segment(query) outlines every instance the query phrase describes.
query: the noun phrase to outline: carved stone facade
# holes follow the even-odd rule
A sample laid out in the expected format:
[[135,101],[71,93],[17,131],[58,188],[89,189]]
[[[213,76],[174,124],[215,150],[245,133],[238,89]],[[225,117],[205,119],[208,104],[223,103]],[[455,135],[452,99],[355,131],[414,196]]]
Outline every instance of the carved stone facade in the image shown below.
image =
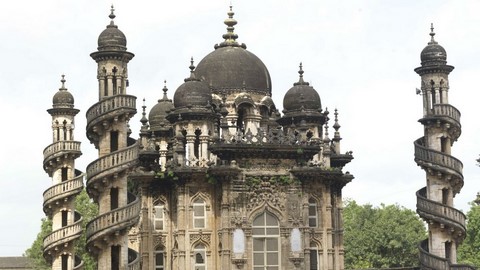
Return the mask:
[[303,78],[303,70],[300,64],[299,78],[285,96],[283,116],[276,108],[271,97],[271,83],[268,71],[260,59],[247,50],[245,45],[236,41],[234,13],[230,10],[224,42],[216,45],[215,50],[200,61],[196,68],[191,60],[189,77],[176,90],[172,101],[167,96],[168,89],[164,86],[164,95],[147,115],[144,108],[140,137],[139,165],[129,178],[142,200],[141,218],[137,229],[132,229],[129,234],[139,247],[143,269],[344,269],[343,260],[342,188],[354,178],[351,174],[342,172],[343,166],[353,159],[351,152],[341,154],[338,112],[334,114],[334,138],[329,138],[329,111],[322,109],[319,95]]
[[[338,114],[336,109],[331,122],[328,110],[323,110],[318,92],[303,79],[303,67],[300,63],[299,77],[284,97],[282,114],[273,102],[270,74],[262,61],[238,42],[233,28],[236,24],[231,7],[226,21],[227,33],[223,35],[224,41],[216,45],[214,51],[202,59],[195,68],[192,58],[189,77],[176,90],[172,101],[168,98],[166,85],[163,96],[147,115],[144,104],[139,139],[132,139],[128,122],[136,112],[136,97],[127,94],[128,80],[128,63],[135,55],[127,50],[125,36],[114,23],[115,14],[112,6],[111,22],[99,36],[98,50],[90,55],[97,62],[98,99],[87,112],[87,137],[98,150],[98,158],[87,166],[87,191],[99,208],[99,215],[88,223],[86,231],[87,248],[97,261],[98,269],[279,269],[344,269],[343,260],[342,188],[354,178],[342,169],[353,157],[351,152],[341,153]],[[331,140],[328,135],[333,121],[334,136]]]

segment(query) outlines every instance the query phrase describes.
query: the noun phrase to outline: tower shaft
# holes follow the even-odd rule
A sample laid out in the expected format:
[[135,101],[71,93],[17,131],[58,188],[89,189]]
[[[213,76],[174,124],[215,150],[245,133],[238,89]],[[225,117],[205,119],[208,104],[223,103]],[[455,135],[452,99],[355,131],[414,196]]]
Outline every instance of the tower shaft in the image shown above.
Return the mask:
[[98,150],[98,158],[87,166],[87,191],[99,207],[99,214],[87,226],[87,246],[89,250],[97,259],[98,269],[125,269],[137,258],[136,253],[128,248],[128,229],[138,221],[140,207],[139,200],[127,190],[127,175],[130,169],[136,164],[138,155],[138,147],[136,141],[128,137],[130,133],[128,123],[129,119],[136,113],[136,96],[126,95],[127,79],[127,65],[134,55],[126,50],[126,40],[124,35],[113,22],[114,15],[112,7],[111,22],[99,37],[98,51],[90,55],[97,63],[97,72],[99,99],[87,112],[87,136]]
[[43,208],[48,218],[52,220],[52,233],[45,238],[43,244],[44,256],[52,265],[52,269],[65,270],[75,269],[81,265],[81,259],[75,257],[74,246],[74,240],[78,239],[82,233],[82,217],[75,210],[75,197],[83,190],[83,174],[79,171],[75,169],[75,159],[81,155],[80,146],[80,142],[74,140],[74,117],[80,111],[73,107],[73,97],[64,86],[65,81],[62,77],[62,86],[53,98],[53,108],[47,110],[52,117],[52,131],[53,143],[46,147],[44,151],[44,169],[52,179],[52,186],[44,192],[44,203]]

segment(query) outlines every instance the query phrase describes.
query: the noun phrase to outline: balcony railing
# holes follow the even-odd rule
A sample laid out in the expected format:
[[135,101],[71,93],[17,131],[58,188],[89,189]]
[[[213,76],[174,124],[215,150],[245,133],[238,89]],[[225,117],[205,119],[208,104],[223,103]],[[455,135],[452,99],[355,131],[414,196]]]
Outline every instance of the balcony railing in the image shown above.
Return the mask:
[[447,206],[437,202],[427,199],[426,194],[426,187],[425,187],[418,191],[417,192],[417,210],[450,221],[455,224],[463,232],[465,232],[465,224],[466,218],[464,214],[460,211],[452,207]]
[[81,149],[80,148],[81,142],[77,141],[58,141],[56,142],[51,144],[45,148],[43,152],[44,158],[44,164],[46,163],[56,156],[65,154],[65,152],[75,152],[80,154],[81,153]]
[[88,110],[86,114],[87,120],[88,125],[90,125],[91,121],[108,113],[115,110],[122,109],[136,110],[136,97],[129,95],[116,95],[111,97],[104,99],[96,103]]
[[427,148],[422,145],[421,139],[415,141],[415,158],[426,162],[435,164],[446,168],[451,169],[458,173],[461,177],[463,169],[463,165],[461,161],[454,157],[438,151]]
[[61,228],[55,231],[48,235],[44,238],[43,243],[44,251],[47,252],[55,246],[71,241],[76,238],[81,236],[82,230],[82,222],[83,218],[76,212],[75,219],[74,223]]
[[88,177],[87,183],[92,181],[93,178],[97,175],[113,168],[128,164],[132,162],[136,162],[138,157],[139,150],[138,143],[133,144],[133,145],[120,150],[102,157],[94,161],[87,166],[87,179]]
[[76,194],[80,193],[83,188],[83,179],[84,173],[72,179],[62,182],[51,187],[46,190],[43,194],[44,202],[44,206],[45,206],[54,201],[60,199]]
[[88,243],[92,241],[91,237],[96,234],[106,230],[113,227],[120,230],[131,225],[133,221],[139,217],[141,204],[139,199],[129,193],[129,199],[134,199],[134,201],[125,206],[106,213],[99,216],[87,224],[86,235]]
[[427,111],[427,116],[431,115],[448,117],[455,121],[459,127],[460,125],[460,117],[461,115],[460,111],[453,106],[449,104],[434,104],[432,110]]

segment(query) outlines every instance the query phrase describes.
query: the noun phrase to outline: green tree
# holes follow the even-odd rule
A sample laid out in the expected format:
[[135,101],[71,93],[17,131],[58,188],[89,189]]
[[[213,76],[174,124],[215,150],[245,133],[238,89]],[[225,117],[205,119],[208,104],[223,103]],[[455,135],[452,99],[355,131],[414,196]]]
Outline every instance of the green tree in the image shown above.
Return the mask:
[[[75,209],[83,216],[83,234],[76,242],[75,251],[76,255],[80,256],[84,262],[84,270],[92,270],[97,268],[94,260],[86,251],[85,247],[86,243],[85,238],[86,224],[98,214],[98,207],[90,199],[84,189],[75,199]],[[51,266],[46,261],[43,256],[43,238],[52,232],[52,222],[47,218],[43,218],[40,232],[38,233],[36,238],[29,249],[27,249],[24,255],[28,257],[32,260],[34,269],[43,270],[51,269]]]
[[31,259],[32,263],[33,263],[34,269],[41,270],[47,270],[52,268],[46,261],[43,256],[43,240],[46,236],[52,232],[52,221],[47,218],[42,218],[41,223],[41,229],[36,238],[32,244],[30,248],[25,251],[24,255]]
[[471,207],[467,214],[467,222],[466,226],[467,228],[466,237],[463,242],[460,246],[458,250],[458,261],[464,263],[476,266],[478,269],[480,266],[480,196],[477,194],[477,199],[470,203]]
[[345,257],[345,269],[377,268],[400,267],[418,266],[418,245],[420,241],[425,239],[427,235],[425,227],[423,223],[414,211],[405,208],[398,205],[387,205],[382,204],[379,208],[368,204],[364,205],[358,205],[354,200],[345,202],[344,213],[344,235]]

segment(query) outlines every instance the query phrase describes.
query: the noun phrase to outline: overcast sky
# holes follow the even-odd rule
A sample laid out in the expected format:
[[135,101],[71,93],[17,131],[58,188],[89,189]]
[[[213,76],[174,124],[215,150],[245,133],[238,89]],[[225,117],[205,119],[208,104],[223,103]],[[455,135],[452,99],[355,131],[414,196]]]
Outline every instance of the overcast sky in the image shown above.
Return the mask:
[[[415,192],[425,185],[425,174],[413,161],[413,141],[423,135],[423,127],[416,121],[422,117],[421,96],[415,95],[415,89],[420,87],[420,77],[412,70],[420,65],[420,52],[429,42],[430,22],[434,23],[437,41],[447,50],[448,63],[456,67],[450,76],[449,102],[462,112],[462,135],[452,148],[453,155],[463,161],[465,181],[464,189],[455,198],[455,206],[466,211],[480,188],[480,168],[474,163],[479,153],[480,126],[478,122],[480,58],[478,49],[480,42],[480,2],[475,0],[443,1],[400,1],[246,0],[233,1],[238,39],[264,62],[271,74],[274,100],[278,108],[282,109],[284,93],[298,80],[298,64],[303,61],[304,77],[320,94],[323,108],[339,109],[343,151],[353,151],[355,159],[345,168],[356,178],[344,188],[344,198],[351,198],[362,204],[396,203],[415,210]],[[61,73],[66,75],[66,86],[75,97],[75,106],[82,111],[76,117],[75,139],[82,141],[83,154],[77,161],[77,168],[83,171],[96,156],[96,152],[85,136],[85,112],[97,99],[96,63],[88,55],[96,50],[98,36],[109,22],[108,17],[111,1],[97,1],[26,0],[5,2],[0,10],[0,50],[2,54],[0,69],[0,106],[2,147],[0,151],[0,256],[19,256],[30,246],[39,230],[41,218],[45,216],[42,210],[42,194],[52,183],[42,168],[43,149],[51,143],[51,116],[45,111],[52,107],[52,97],[60,86]],[[226,27],[223,23],[230,0],[187,0],[169,1],[147,0],[137,1],[115,0],[116,25],[126,34],[128,50],[136,55],[129,65],[129,93],[138,97],[137,109],[141,112],[141,99],[145,98],[149,110],[162,95],[163,81],[167,80],[169,98],[189,74],[189,61],[192,55],[196,63],[213,50],[213,44],[221,42]],[[133,136],[138,137],[139,112],[131,121]]]

